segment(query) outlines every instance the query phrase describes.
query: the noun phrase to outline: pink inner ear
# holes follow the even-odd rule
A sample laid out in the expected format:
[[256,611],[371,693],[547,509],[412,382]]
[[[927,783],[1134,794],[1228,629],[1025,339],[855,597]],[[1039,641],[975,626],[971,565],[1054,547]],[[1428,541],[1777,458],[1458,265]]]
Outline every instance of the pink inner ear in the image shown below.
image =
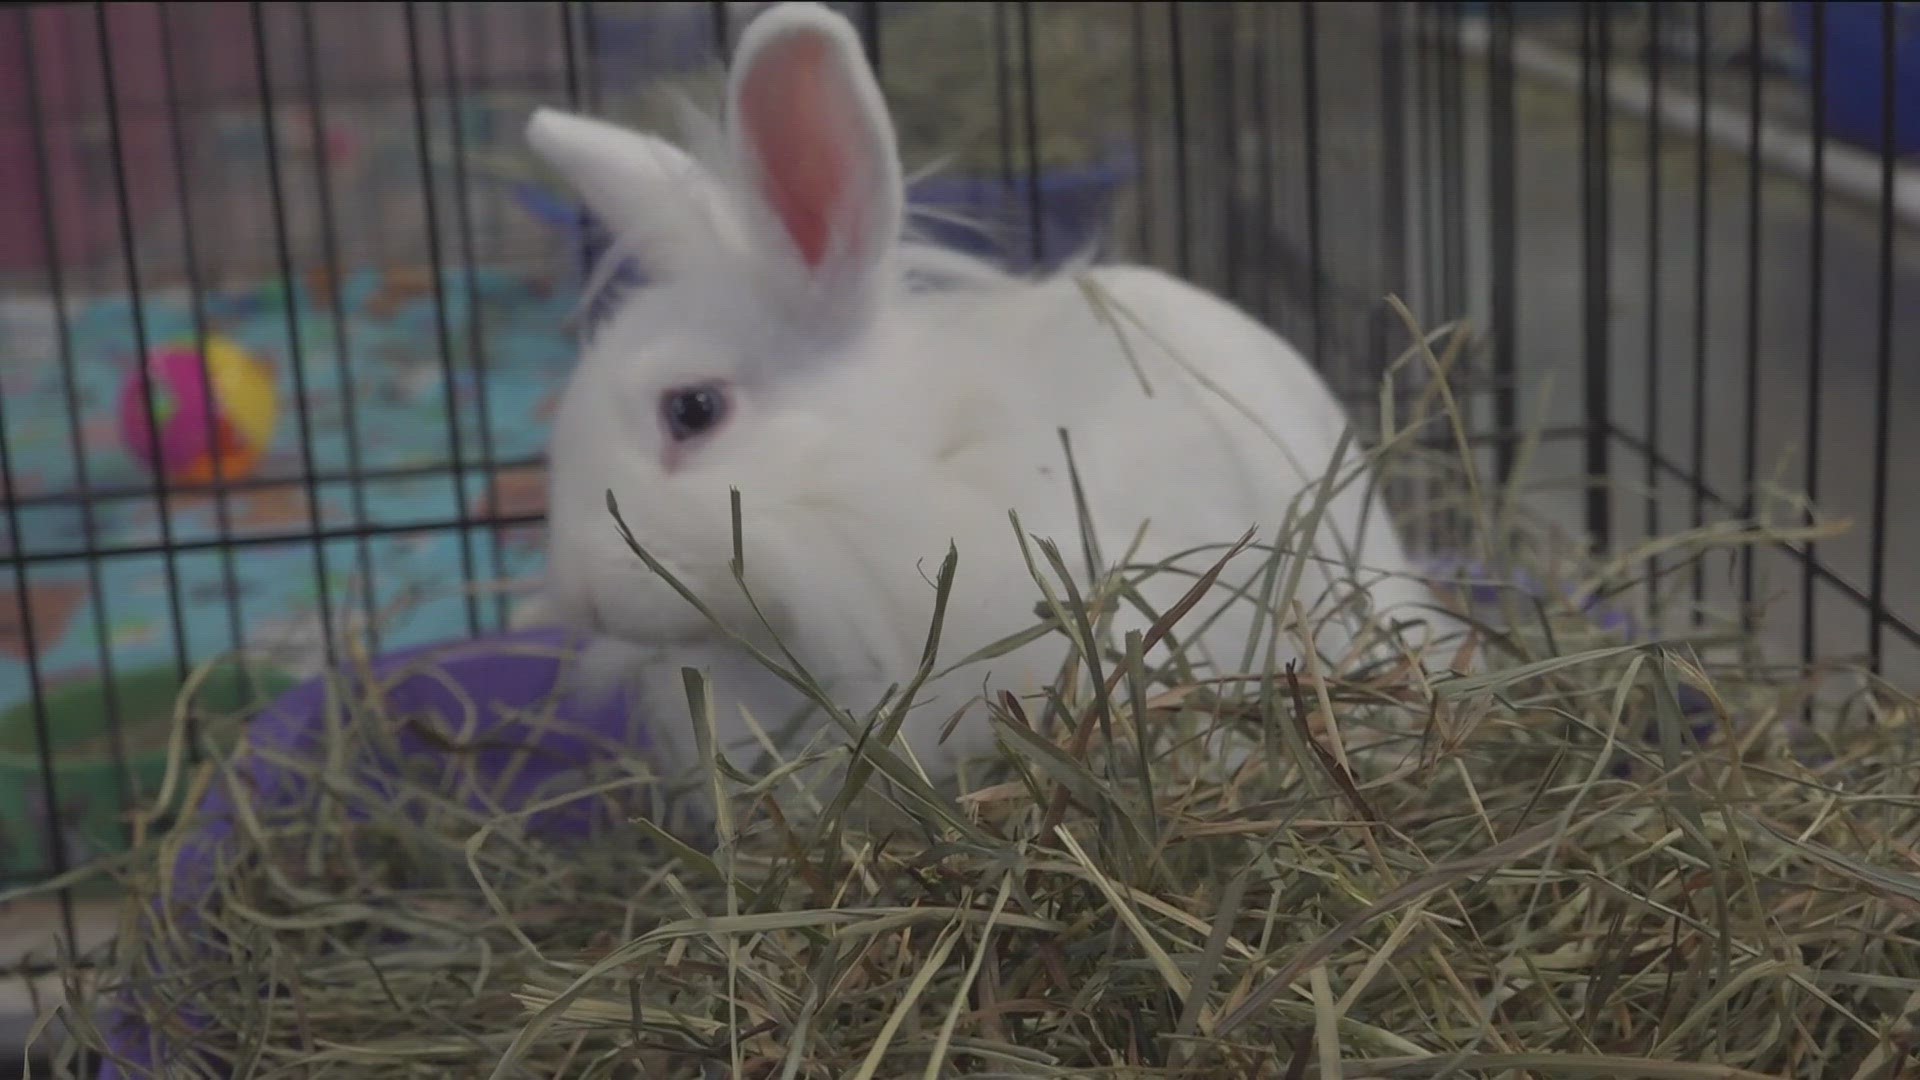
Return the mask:
[[740,86],[738,119],[760,162],[763,194],[787,230],[808,268],[818,268],[826,258],[836,224],[848,229],[858,228],[856,215],[839,213],[849,202],[860,136],[853,125],[861,110],[836,75],[829,41],[816,34],[797,34],[766,47]]

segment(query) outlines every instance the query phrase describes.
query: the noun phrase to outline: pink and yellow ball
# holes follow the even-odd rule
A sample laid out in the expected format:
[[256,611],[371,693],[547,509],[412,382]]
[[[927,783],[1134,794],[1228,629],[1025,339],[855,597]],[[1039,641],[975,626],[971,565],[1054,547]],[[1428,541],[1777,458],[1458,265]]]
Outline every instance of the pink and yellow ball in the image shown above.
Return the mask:
[[[277,415],[277,387],[271,366],[217,335],[207,340],[204,360],[192,345],[166,347],[151,354],[145,364],[152,395],[152,417],[158,422],[158,468],[169,481],[193,483],[243,479],[251,475],[269,447]],[[118,400],[122,439],[128,450],[149,469],[156,469],[155,442],[139,369],[129,371]]]

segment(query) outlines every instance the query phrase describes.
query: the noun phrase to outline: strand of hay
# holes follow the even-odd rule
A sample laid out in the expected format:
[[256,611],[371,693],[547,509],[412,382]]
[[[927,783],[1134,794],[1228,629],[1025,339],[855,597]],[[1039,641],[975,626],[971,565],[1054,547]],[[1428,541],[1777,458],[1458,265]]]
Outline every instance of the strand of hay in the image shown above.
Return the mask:
[[[1756,659],[1731,629],[1635,640],[1593,616],[1591,598],[1634,572],[1559,544],[1459,456],[1421,454],[1397,438],[1382,467],[1449,473],[1478,574],[1451,592],[1481,627],[1458,676],[1429,678],[1417,665],[1275,667],[1266,642],[1249,642],[1246,678],[1200,682],[1146,666],[1138,638],[1063,674],[1050,701],[994,702],[1003,751],[948,798],[925,788],[883,735],[895,712],[843,718],[869,739],[825,738],[781,769],[748,773],[739,754],[696,781],[726,795],[713,846],[664,818],[644,759],[615,748],[539,795],[541,812],[590,804],[607,824],[584,846],[542,839],[529,812],[486,811],[492,785],[468,764],[487,724],[478,716],[406,717],[345,672],[315,754],[281,761],[303,794],[278,808],[239,790],[232,852],[191,911],[155,907],[186,832],[149,844],[126,877],[136,899],[119,943],[94,971],[71,968],[68,1003],[48,1025],[62,1077],[109,1040],[98,1019],[116,1007],[189,1054],[170,1061],[165,1076],[538,1077],[1657,1077],[1892,1077],[1914,1067],[1913,1014],[1920,1006],[1920,837],[1911,700],[1840,664],[1801,671]],[[1054,629],[1095,637],[1118,581],[1084,597],[1065,586],[1061,551],[1034,548]],[[1745,522],[1661,539],[1666,565],[1741,546],[1803,540],[1810,532]],[[1267,747],[1233,775],[1198,744],[1225,726]],[[1430,387],[1407,431],[1459,431],[1449,395]],[[1231,570],[1259,583],[1281,554],[1244,540]],[[440,734],[434,755],[397,755],[398,732],[430,722]],[[1383,775],[1353,774],[1342,764],[1369,743],[1394,763]],[[195,780],[204,788],[236,783],[232,769],[210,764]],[[689,682],[692,715],[705,714],[705,686]],[[1837,701],[1816,685],[1857,687]]]

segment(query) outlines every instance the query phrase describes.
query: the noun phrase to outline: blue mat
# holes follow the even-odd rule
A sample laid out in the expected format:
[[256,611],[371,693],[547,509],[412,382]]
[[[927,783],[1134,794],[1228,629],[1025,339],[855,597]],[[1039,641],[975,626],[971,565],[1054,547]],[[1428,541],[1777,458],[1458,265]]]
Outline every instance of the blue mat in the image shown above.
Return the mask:
[[[269,361],[279,374],[282,409],[269,456],[252,486],[228,496],[229,536],[279,541],[218,547],[220,510],[209,495],[173,495],[163,516],[151,477],[121,445],[115,410],[121,384],[138,349],[131,302],[122,298],[72,305],[67,322],[74,394],[70,395],[57,334],[0,340],[7,445],[16,499],[15,529],[0,530],[0,552],[28,558],[26,599],[42,681],[48,686],[96,675],[109,658],[115,674],[201,660],[234,648],[237,608],[241,642],[291,651],[296,667],[318,662],[321,594],[335,610],[416,598],[420,604],[379,640],[387,648],[454,638],[502,624],[500,605],[460,595],[465,579],[525,578],[539,569],[537,534],[427,527],[488,514],[490,486],[502,516],[541,512],[544,488],[537,468],[487,469],[484,462],[524,462],[542,453],[553,396],[567,376],[574,350],[561,325],[570,305],[527,279],[486,271],[443,275],[444,320],[428,274],[407,282],[371,272],[352,277],[323,297],[299,287],[208,298],[203,306],[211,327]],[[29,698],[28,642],[14,581],[0,579],[0,710]],[[194,338],[193,310],[186,296],[148,298],[142,305],[149,347]],[[84,456],[87,487],[138,493],[81,503],[80,474],[75,442]],[[309,472],[324,477],[402,472],[390,479],[304,483]],[[320,531],[340,534],[324,543],[296,538],[314,532],[311,499],[318,499]],[[169,534],[174,545],[206,545],[168,560],[155,552]],[[105,552],[91,570],[82,553],[89,543]],[[296,370],[305,384],[305,417],[296,406]],[[350,535],[361,524],[385,533],[363,541]],[[456,430],[463,469],[454,471]]]

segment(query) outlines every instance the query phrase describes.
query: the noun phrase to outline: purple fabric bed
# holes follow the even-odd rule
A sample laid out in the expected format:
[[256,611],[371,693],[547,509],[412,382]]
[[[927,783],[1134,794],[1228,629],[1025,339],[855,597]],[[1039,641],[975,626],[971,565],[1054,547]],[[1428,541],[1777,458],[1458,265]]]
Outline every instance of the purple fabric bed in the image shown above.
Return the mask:
[[[474,774],[492,780],[523,753],[511,745],[536,745],[503,789],[502,800],[508,807],[523,806],[557,778],[591,764],[610,741],[645,748],[645,738],[632,730],[624,700],[616,699],[588,709],[568,696],[559,696],[551,724],[538,729],[511,717],[521,710],[537,711],[554,702],[571,642],[557,631],[535,630],[461,644],[421,647],[383,657],[373,665],[372,677],[384,681],[399,679],[384,696],[394,715],[460,716],[461,708],[445,679],[457,684],[479,708],[489,749],[475,751]],[[308,798],[305,785],[263,755],[298,755],[315,750],[329,689],[325,680],[314,680],[289,691],[254,720],[234,771],[255,807],[290,807]],[[195,830],[173,860],[172,894],[165,899],[177,920],[191,919],[200,902],[209,895],[224,851],[234,839],[233,786],[218,781],[209,788],[190,826]],[[126,1012],[96,1018],[116,1059],[104,1064],[100,1080],[126,1080],[163,1074],[182,1048],[167,1045]],[[527,824],[529,832],[558,839],[586,837],[596,824],[594,808],[581,804],[538,815]],[[407,757],[432,752],[435,744],[414,730],[400,732],[400,752]],[[189,1028],[205,1024],[205,1017],[182,1016]]]

